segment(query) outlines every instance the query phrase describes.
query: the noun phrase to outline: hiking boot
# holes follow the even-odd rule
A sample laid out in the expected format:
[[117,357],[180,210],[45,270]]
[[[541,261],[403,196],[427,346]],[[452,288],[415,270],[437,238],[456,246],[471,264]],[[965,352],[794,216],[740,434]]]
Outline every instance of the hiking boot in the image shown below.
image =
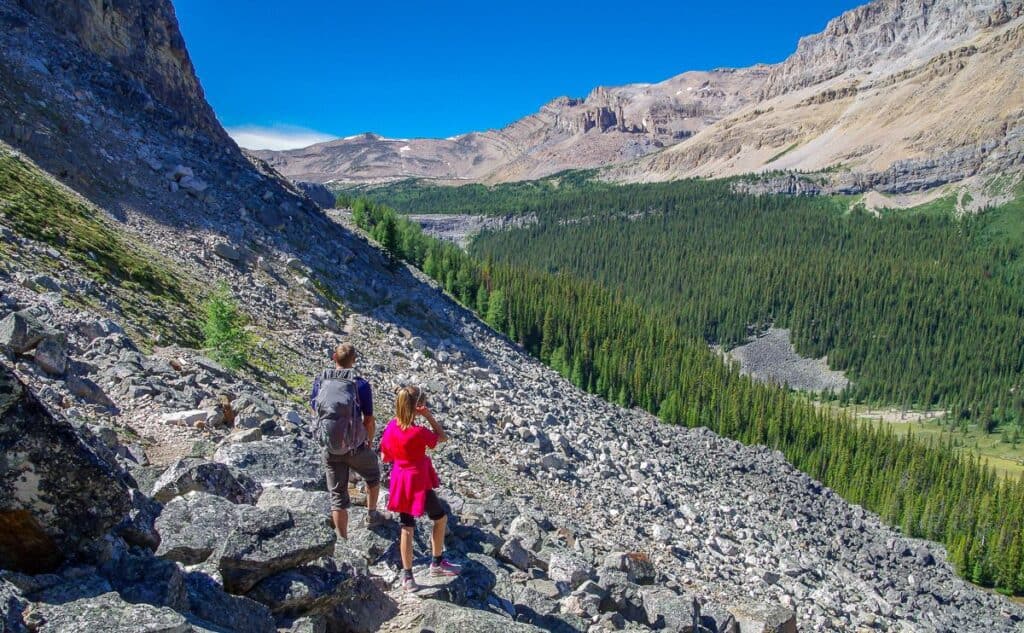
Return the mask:
[[376,527],[382,525],[386,520],[382,513],[373,509],[372,511],[368,511],[363,521],[364,525],[369,528]]
[[461,567],[450,563],[446,560],[443,560],[439,563],[431,563],[429,572],[430,576],[439,577],[437,576],[447,577],[456,576],[461,573]]

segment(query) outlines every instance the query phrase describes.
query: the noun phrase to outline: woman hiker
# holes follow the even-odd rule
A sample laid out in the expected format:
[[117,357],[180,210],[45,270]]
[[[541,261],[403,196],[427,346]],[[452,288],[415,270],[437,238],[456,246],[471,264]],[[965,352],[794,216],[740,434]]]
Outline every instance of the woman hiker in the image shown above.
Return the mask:
[[[440,483],[431,460],[425,450],[449,439],[427,406],[424,392],[416,386],[407,386],[397,390],[396,417],[390,420],[381,438],[382,461],[393,463],[390,476],[388,510],[400,513],[401,530],[399,543],[403,569],[401,579],[402,587],[407,591],[414,591],[418,588],[412,572],[415,518],[426,514],[433,522],[431,541],[433,558],[429,570],[430,576],[455,576],[461,570],[444,559],[444,539],[447,522],[446,513],[434,490]],[[416,425],[414,421],[419,416],[423,417],[431,428]]]

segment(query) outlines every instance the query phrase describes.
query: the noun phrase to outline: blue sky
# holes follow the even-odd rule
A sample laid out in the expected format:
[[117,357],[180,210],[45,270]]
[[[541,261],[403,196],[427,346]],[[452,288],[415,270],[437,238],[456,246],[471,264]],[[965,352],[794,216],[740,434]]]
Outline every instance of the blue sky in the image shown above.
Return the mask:
[[528,114],[558,95],[585,96],[594,86],[659,81],[687,70],[779,62],[793,51],[800,36],[820,31],[829,19],[864,2],[856,0],[805,0],[786,2],[739,0],[715,2],[655,1],[634,3],[618,0],[495,2],[358,2],[319,0],[173,0],[184,37],[206,94],[221,121],[243,146],[294,146],[371,131],[391,137],[446,137],[474,130],[497,128]]

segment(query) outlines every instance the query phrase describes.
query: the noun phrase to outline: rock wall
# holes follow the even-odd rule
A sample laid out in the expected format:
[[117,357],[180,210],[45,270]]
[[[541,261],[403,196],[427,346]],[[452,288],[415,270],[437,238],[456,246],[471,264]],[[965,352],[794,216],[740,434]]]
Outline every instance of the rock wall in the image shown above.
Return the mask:
[[57,33],[72,39],[85,49],[114,65],[123,74],[138,81],[151,96],[190,124],[218,137],[223,143],[231,143],[206,100],[185,46],[171,3],[160,0],[145,0],[129,2],[111,2],[104,0],[17,0],[22,7],[47,22]]

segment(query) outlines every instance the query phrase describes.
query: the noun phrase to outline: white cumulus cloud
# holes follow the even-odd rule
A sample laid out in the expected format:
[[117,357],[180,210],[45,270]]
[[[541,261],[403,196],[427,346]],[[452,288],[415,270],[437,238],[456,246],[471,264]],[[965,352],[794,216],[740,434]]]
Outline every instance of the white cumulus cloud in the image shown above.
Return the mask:
[[318,143],[333,140],[338,137],[311,129],[295,126],[280,125],[271,127],[257,126],[239,126],[226,128],[228,133],[241,148],[252,149],[282,150],[300,148]]

